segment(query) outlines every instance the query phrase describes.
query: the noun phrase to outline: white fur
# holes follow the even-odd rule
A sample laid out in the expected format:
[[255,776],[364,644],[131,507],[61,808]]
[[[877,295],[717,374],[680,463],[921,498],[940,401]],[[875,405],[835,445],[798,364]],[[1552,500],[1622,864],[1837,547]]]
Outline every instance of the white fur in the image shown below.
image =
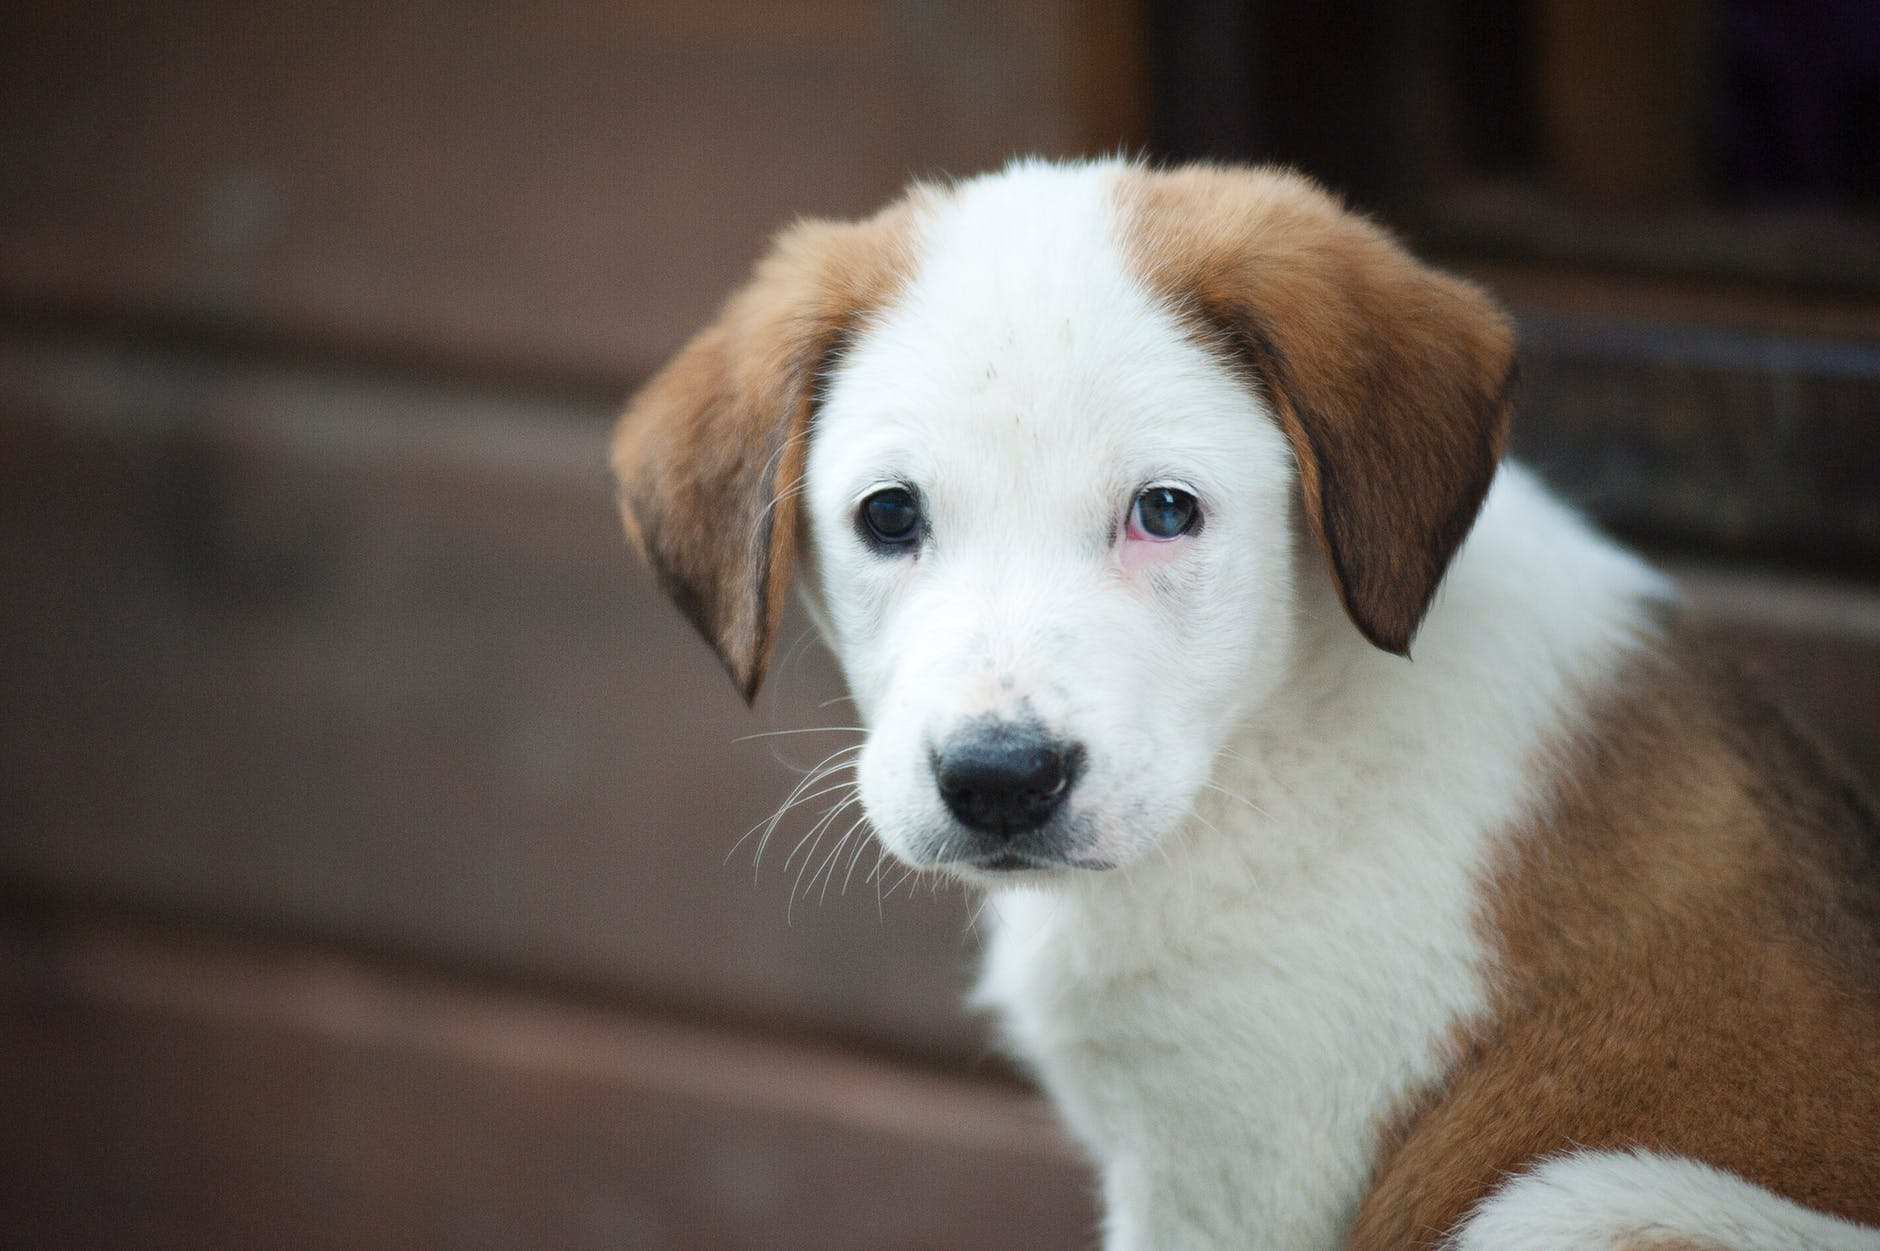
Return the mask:
[[[1536,748],[1579,717],[1579,693],[1638,645],[1663,581],[1586,528],[1518,467],[1504,468],[1407,661],[1369,647],[1342,614],[1319,555],[1299,534],[1294,463],[1261,398],[1199,346],[1127,269],[1110,194],[1119,166],[1022,164],[934,199],[921,222],[907,290],[862,331],[828,379],[808,458],[809,594],[871,732],[859,768],[864,806],[888,849],[919,868],[945,862],[958,837],[933,785],[932,744],[972,717],[1028,710],[1089,749],[1089,767],[1067,802],[1085,861],[1119,867],[1006,875],[953,870],[990,888],[995,923],[980,990],[1102,1170],[1110,1247],[1317,1249],[1341,1245],[1375,1162],[1377,1125],[1442,1069],[1451,1028],[1485,1005],[1488,956],[1477,937],[1475,887],[1494,840],[1537,805]],[[870,491],[899,481],[919,485],[933,528],[918,557],[882,557],[855,535],[855,508]],[[1201,533],[1145,554],[1115,537],[1135,491],[1153,481],[1183,482],[1204,501]]]
[[1445,1251],[1653,1251],[1654,1244],[1682,1241],[1734,1251],[1880,1251],[1880,1232],[1801,1207],[1727,1172],[1684,1158],[1641,1152],[1577,1152],[1552,1159],[1511,1180],[1488,1198],[1445,1246]]

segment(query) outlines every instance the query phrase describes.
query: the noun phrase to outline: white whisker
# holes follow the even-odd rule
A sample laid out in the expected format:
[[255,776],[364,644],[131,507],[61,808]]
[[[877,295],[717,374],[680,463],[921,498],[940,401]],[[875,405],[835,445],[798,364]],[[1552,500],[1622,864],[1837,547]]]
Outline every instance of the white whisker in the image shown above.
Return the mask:
[[742,735],[730,741],[735,744],[754,740],[786,736],[846,732],[865,732],[865,727],[857,726],[819,726],[814,727],[765,731]]
[[[854,837],[865,818],[865,814],[855,820],[841,835],[823,866],[819,866],[818,873],[823,876],[823,887],[818,900],[819,906],[826,903],[827,892],[835,877],[835,865],[838,861],[841,853]],[[814,874],[810,881],[813,888],[816,879]]]
[[[797,842],[783,863],[782,871],[788,872],[789,867],[805,844],[819,838],[839,812],[855,802],[857,797],[851,793],[849,797],[832,804]],[[806,867],[811,856],[805,855],[804,866]],[[799,880],[803,870],[799,869]]]
[[[844,877],[841,894],[845,896],[857,864],[863,852],[870,843],[869,831],[864,831],[862,838],[857,841],[855,850],[851,856]],[[856,828],[864,825],[867,821],[867,816],[865,812],[857,817]]]
[[[794,903],[803,878],[815,854],[816,845],[836,814],[856,800],[852,797],[833,807],[819,820],[805,840],[813,839],[792,884],[786,907],[786,925],[792,924]],[[787,871],[790,858],[786,858],[783,868]],[[793,848],[791,858],[796,855]],[[811,881],[812,887],[815,880],[812,876]],[[802,847],[802,839],[797,846]]]
[[1270,819],[1270,814],[1249,798],[1211,781],[1203,783],[1204,788],[1211,790],[1236,801],[1244,805],[1260,817]]
[[[750,836],[767,823],[773,821],[778,814],[774,813],[761,819],[739,836],[724,857],[724,862],[728,863],[731,857],[736,851]],[[834,786],[824,788],[789,802],[793,804],[806,803],[823,796],[853,785],[853,783],[845,781]],[[761,845],[757,852],[761,857]]]
[[887,848],[877,841],[877,859],[866,879],[873,881],[877,900],[878,923],[885,924],[885,916],[883,906],[882,875],[881,871],[887,855]]
[[[805,792],[828,777],[853,766],[854,762],[845,758],[851,753],[861,749],[858,743],[833,752],[803,778],[779,807],[762,825],[764,831],[759,840],[753,859],[754,880],[761,866],[761,862],[767,843],[786,813],[793,807],[805,800]],[[825,790],[816,794],[830,793]],[[749,831],[742,837],[748,837]]]

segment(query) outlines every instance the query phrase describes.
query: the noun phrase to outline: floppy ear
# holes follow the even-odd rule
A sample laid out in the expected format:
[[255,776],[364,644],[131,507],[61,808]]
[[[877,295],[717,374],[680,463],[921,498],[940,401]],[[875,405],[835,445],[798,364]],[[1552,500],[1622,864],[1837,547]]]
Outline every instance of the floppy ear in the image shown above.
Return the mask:
[[649,562],[663,589],[713,647],[747,701],[753,699],[763,678],[783,611],[797,538],[799,492],[818,377],[846,334],[892,291],[909,210],[903,206],[861,223],[803,222],[780,235],[747,284],[729,299],[716,322],[701,332],[631,400],[612,441],[612,460],[628,535]]
[[1225,338],[1256,373],[1298,462],[1306,521],[1329,561],[1345,611],[1367,639],[1383,650],[1408,656],[1409,646],[1449,562],[1473,523],[1506,442],[1514,345],[1512,329],[1497,305],[1477,287],[1419,264],[1386,231],[1347,211],[1303,178],[1283,171],[1195,168],[1130,175],[1119,190],[1139,271],[1181,311],[1200,318],[1211,341]]

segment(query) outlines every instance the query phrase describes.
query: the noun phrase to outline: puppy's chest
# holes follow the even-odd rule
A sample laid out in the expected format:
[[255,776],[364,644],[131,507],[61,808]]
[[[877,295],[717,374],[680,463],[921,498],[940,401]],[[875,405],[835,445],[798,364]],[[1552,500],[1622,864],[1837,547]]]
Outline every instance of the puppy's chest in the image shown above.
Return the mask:
[[1188,1233],[1260,1230],[1273,1247],[1337,1246],[1364,1195],[1383,1127],[1414,1094],[1440,1078],[1456,1026],[1483,1006],[1482,957],[1465,910],[1404,909],[1380,886],[1343,898],[1297,898],[1269,910],[1250,900],[1230,915],[1170,912],[1124,933],[1060,899],[1016,896],[1001,902],[979,997],[997,1009],[1013,1045],[1033,1064],[1069,1126],[1104,1169],[1108,1186],[1137,1190],[1145,1207],[1180,1212]]

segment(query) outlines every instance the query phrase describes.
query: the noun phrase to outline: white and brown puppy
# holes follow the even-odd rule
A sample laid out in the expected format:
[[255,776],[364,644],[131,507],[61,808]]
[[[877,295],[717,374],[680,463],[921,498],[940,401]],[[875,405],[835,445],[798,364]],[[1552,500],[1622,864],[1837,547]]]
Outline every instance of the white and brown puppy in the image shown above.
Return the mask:
[[1383,232],[1284,172],[1028,162],[954,187],[921,187],[872,220],[791,229],[723,313],[632,401],[613,450],[630,532],[748,696],[758,688],[795,572],[870,729],[857,772],[867,816],[894,856],[984,886],[996,919],[980,990],[1101,1170],[1113,1248],[1880,1249],[1880,856],[1873,818],[1781,723],[1720,679],[1683,631],[1665,581],[1593,532],[1517,466],[1501,465],[1514,346],[1509,323],[1482,291],[1417,264]]

